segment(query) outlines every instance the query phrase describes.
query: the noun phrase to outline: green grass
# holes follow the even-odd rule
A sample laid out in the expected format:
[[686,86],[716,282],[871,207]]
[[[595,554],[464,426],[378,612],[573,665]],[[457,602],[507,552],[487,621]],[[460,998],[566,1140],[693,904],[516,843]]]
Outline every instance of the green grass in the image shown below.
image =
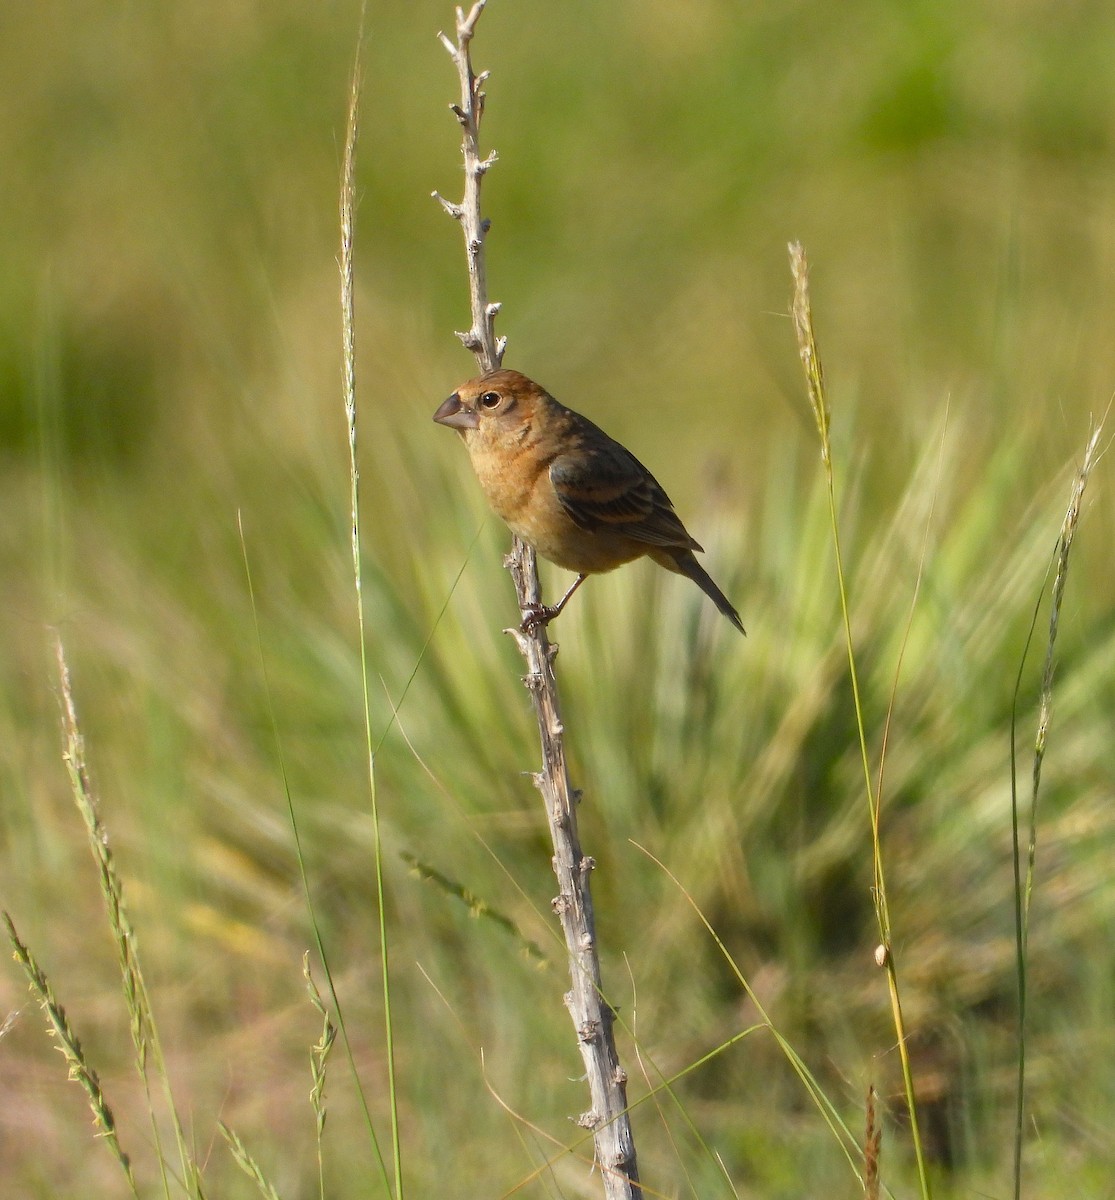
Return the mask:
[[[514,6],[490,0],[476,62],[493,69],[487,130],[502,159],[487,181],[492,282],[509,358],[633,446],[669,489],[750,631],[742,645],[694,588],[642,564],[589,583],[554,628],[585,850],[593,855],[605,979],[645,1058],[671,1077],[759,1020],[725,959],[675,885],[633,842],[668,865],[852,1130],[859,1131],[869,1082],[880,1090],[883,1184],[916,1194],[889,1003],[876,966],[870,844],[824,488],[789,322],[785,241],[808,245],[831,399],[841,533],[868,751],[875,762],[905,637],[887,752],[882,837],[915,1084],[935,1197],[1009,1194],[1013,1132],[1015,987],[1008,744],[1014,679],[1092,412],[1104,409],[1114,379],[1110,150],[1115,114],[1079,57],[1103,61],[1115,20],[1043,10],[1001,25],[958,4],[896,18],[865,4],[750,16],[707,2],[679,29],[665,4]],[[269,713],[273,708],[314,902],[377,1130],[389,1130],[359,652],[352,594],[336,275],[336,193],[357,14],[275,5],[262,14],[16,15],[1,48],[0,154],[18,166],[0,202],[1,573],[9,618],[0,634],[0,894],[94,1064],[143,1195],[158,1190],[155,1156],[113,941],[62,764],[49,623],[63,631],[90,761],[185,1129],[211,1195],[258,1196],[217,1130],[227,1123],[282,1197],[319,1190],[310,1049],[323,1033],[300,971],[311,937]],[[450,334],[468,321],[457,233],[427,194],[457,188],[452,73],[434,36],[452,7],[427,3],[371,14],[357,212],[364,596],[373,745],[400,709],[375,761],[393,974],[400,1132],[409,1193],[503,1195],[552,1151],[492,1097],[566,1144],[585,1101],[561,996],[567,972],[553,933],[545,824],[528,779],[538,754],[517,652],[499,630],[515,618],[502,529],[486,515],[462,454],[429,414],[472,365]],[[1111,490],[1102,461],[1088,495],[1063,606],[1029,934],[1025,1191],[1053,1198],[1100,1193],[1112,1173],[1111,876],[1115,627],[1110,616]],[[719,1152],[741,1195],[857,1194],[844,1155],[772,1038],[752,1033],[673,1085],[684,1109],[636,1110],[642,1177],[668,1194],[731,1195],[701,1142]],[[0,975],[0,1010],[22,1010],[0,1041],[0,1192],[41,1197],[120,1195],[122,1180],[13,966]],[[321,1157],[327,1196],[382,1191],[354,1088],[333,1053]],[[563,1160],[518,1195],[595,1194],[585,1165]],[[1024,674],[1018,724],[1024,746],[1037,726],[1041,654]],[[620,1049],[639,1096],[634,1046]]]

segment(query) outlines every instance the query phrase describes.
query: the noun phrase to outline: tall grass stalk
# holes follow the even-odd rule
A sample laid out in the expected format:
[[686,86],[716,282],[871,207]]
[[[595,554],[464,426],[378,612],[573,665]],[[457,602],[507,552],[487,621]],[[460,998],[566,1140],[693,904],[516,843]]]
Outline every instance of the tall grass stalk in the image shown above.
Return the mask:
[[[359,473],[358,460],[354,280],[355,159],[358,139],[361,75],[358,63],[352,75],[340,193],[341,248],[340,253],[343,393],[348,435],[352,558],[358,625],[364,730],[373,836],[373,849],[378,917],[385,1045],[391,1127],[395,1200],[402,1200],[404,1192],[401,1140],[399,1121],[390,975],[390,954],[385,898],[382,837],[379,814],[372,727],[367,635],[363,590]],[[364,35],[361,16],[361,42]]]
[[792,315],[810,403],[820,438],[842,616],[872,839],[873,899],[881,941],[875,960],[885,969],[910,1121],[911,1136],[923,1200],[929,1200],[931,1190],[920,1133],[913,1078],[895,960],[880,834],[880,797],[873,784],[856,661],[837,511],[835,475],[832,459],[830,433],[831,418],[820,357],[817,347],[810,304],[808,265],[803,245],[791,242],[789,251],[794,287]]
[[[363,718],[374,833],[373,846],[377,885],[378,922],[383,983],[396,1199],[401,1195],[401,1150],[397,1111],[383,882],[382,857],[372,739],[360,548],[359,477],[357,466],[354,297],[353,293],[354,176],[361,80],[358,61],[351,77],[340,194],[341,255],[342,380],[350,456],[349,464],[352,555],[356,594],[363,694]],[[255,627],[260,669],[308,918],[337,1019],[347,1061],[384,1189],[389,1195],[392,1189],[391,1179],[357,1064],[320,926],[307,869],[302,835],[288,776],[263,645],[250,560],[241,519],[239,531],[244,570]],[[323,1137],[325,1120],[324,1093],[325,1063],[336,1033],[309,969],[308,956],[302,966],[313,1005],[322,1014],[324,1025],[321,1040],[311,1049],[312,1088],[310,1098],[315,1117],[315,1136],[320,1194],[324,1197]],[[363,46],[365,13],[362,9],[358,46]],[[234,1155],[237,1148],[222,1125]]]
[[1025,877],[1022,872],[1017,776],[1016,727],[1023,668],[1038,616],[1039,598],[1021,661],[1012,705],[1010,742],[1012,849],[1014,881],[1017,995],[1018,999],[1016,1096],[1013,1159],[1013,1193],[1016,1200],[1021,1196],[1023,1132],[1025,1108],[1026,1034],[1029,924],[1036,856],[1039,791],[1048,730],[1051,722],[1055,651],[1071,550],[1078,524],[1083,496],[1092,470],[1097,462],[1099,442],[1103,426],[1102,420],[1092,431],[1071,489],[1070,498],[1053,557],[1054,574],[1046,651],[1042,675],[1031,785]]
[[123,891],[107,831],[100,818],[99,807],[90,777],[62,638],[56,636],[55,649],[59,680],[64,742],[63,755],[75,804],[85,824],[88,843],[94,858],[120,967],[122,986],[136,1058],[136,1067],[143,1086],[165,1196],[171,1194],[160,1130],[151,1093],[149,1066],[153,1058],[172,1123],[184,1185],[199,1199],[203,1194],[199,1167],[188,1144],[171,1089],[168,1072],[139,959],[135,934],[127,914]]
[[[341,1032],[351,1076],[357,1093],[365,1128],[369,1136],[385,1189],[390,1192],[388,1169],[349,1038],[342,1005],[334,981],[311,889],[300,824],[288,775],[285,755],[274,704],[259,618],[253,577],[242,521],[238,516],[238,526],[247,588],[254,624],[258,657],[269,722],[285,798],[305,905],[316,948],[321,961]],[[316,1056],[319,1046],[312,1051],[314,1079],[311,1101],[316,1117],[316,1136],[320,1178],[323,1171],[322,1152],[323,1110],[319,1110],[323,1085],[318,1085]],[[311,1000],[328,1021],[320,996],[310,976],[307,955],[304,959],[303,972],[311,991]],[[321,1066],[325,1067],[323,1052]]]
[[123,1151],[118,1135],[114,1116],[101,1087],[97,1073],[90,1064],[62,1006],[58,1003],[48,979],[26,944],[21,939],[9,914],[5,910],[3,918],[15,957],[24,971],[32,991],[46,1016],[51,1030],[68,1065],[70,1078],[79,1083],[87,1095],[94,1118],[94,1122],[123,1172],[131,1194],[138,1198],[139,1194],[129,1156]]

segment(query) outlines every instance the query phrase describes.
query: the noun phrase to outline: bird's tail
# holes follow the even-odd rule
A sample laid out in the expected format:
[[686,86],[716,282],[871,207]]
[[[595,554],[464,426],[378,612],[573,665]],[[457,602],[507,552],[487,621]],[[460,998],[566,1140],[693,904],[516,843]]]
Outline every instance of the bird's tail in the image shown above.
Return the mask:
[[736,627],[746,637],[746,632],[738,613],[724,594],[701,565],[691,551],[680,551],[670,555],[674,569],[690,578],[710,597],[717,607]]

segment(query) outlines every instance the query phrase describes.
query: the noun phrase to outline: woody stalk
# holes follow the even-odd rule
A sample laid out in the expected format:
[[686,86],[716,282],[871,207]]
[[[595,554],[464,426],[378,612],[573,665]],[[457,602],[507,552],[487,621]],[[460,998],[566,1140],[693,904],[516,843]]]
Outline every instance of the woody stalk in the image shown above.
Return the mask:
[[[591,1107],[576,1120],[592,1132],[606,1200],[631,1200],[641,1196],[626,1097],[627,1076],[618,1059],[613,1036],[614,1013],[602,992],[590,879],[595,860],[581,852],[577,826],[577,804],[581,795],[570,784],[564,746],[564,733],[553,666],[558,647],[550,644],[544,623],[507,630],[514,637],[527,664],[525,682],[532,699],[540,736],[543,768],[533,777],[544,801],[554,849],[553,865],[560,889],[552,904],[563,930],[570,962],[571,987],[564,999],[574,1024],[590,1090]],[[487,0],[478,0],[468,12],[456,8],[456,40],[439,34],[459,73],[462,98],[450,108],[461,127],[465,180],[463,201],[455,204],[434,192],[447,213],[461,224],[466,247],[472,320],[472,328],[457,335],[484,372],[500,368],[507,338],[494,336],[494,320],[501,306],[488,301],[484,249],[490,222],[481,215],[481,185],[497,158],[495,151],[482,158],[479,147],[479,126],[484,113],[486,72],[474,74],[469,49]],[[534,549],[516,537],[505,561],[515,585],[520,610],[526,615],[541,605],[541,593]]]

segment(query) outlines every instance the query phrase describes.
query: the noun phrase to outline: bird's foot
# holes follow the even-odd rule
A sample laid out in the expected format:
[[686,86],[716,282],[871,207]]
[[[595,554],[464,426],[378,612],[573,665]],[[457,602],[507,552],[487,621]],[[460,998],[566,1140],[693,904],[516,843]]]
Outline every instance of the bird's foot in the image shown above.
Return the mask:
[[533,633],[537,629],[544,626],[561,613],[569,600],[586,578],[586,574],[582,573],[578,575],[574,582],[558,602],[554,605],[546,605],[539,603],[532,603],[524,606],[521,610],[523,617],[520,629],[522,633],[527,634]]
[[545,626],[560,612],[561,605],[553,605],[549,606],[539,603],[533,603],[522,607],[522,621],[520,627],[521,632],[528,635]]

